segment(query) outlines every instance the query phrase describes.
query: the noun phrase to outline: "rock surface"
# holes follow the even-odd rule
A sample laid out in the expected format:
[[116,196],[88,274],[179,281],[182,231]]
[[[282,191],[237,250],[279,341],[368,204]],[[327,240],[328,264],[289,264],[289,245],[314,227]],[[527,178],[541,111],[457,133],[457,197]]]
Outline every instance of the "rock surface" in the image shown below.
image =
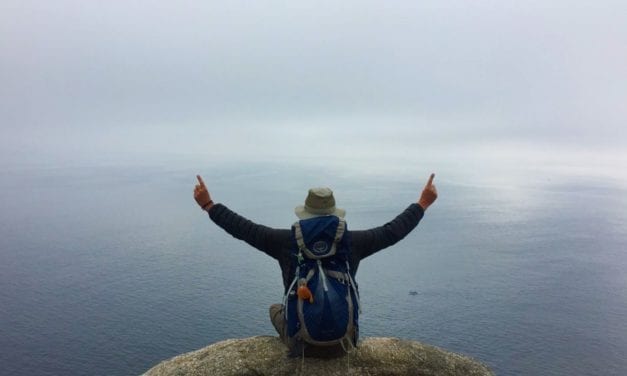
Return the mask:
[[196,351],[180,355],[162,362],[146,372],[145,376],[202,375],[222,376],[297,375],[424,375],[493,375],[488,367],[470,358],[417,342],[392,338],[367,338],[359,343],[359,348],[348,356],[332,359],[306,358],[288,358],[286,348],[277,337],[263,336],[241,339],[232,339],[219,342]]

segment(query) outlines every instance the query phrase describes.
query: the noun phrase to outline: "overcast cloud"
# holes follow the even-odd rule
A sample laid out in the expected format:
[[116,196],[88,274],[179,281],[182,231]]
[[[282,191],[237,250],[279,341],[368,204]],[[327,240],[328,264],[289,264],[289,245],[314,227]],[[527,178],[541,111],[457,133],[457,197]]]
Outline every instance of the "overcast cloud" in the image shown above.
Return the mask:
[[343,155],[376,154],[378,158],[414,150],[471,147],[475,145],[541,145],[551,148],[621,151],[627,144],[627,20],[627,3],[621,1],[322,1],[309,2],[221,1],[216,2],[164,1],[40,1],[4,0],[0,5],[0,142],[5,156],[106,153],[113,152],[155,153],[212,153],[216,155],[264,158],[292,157],[306,150],[334,151],[341,147]]

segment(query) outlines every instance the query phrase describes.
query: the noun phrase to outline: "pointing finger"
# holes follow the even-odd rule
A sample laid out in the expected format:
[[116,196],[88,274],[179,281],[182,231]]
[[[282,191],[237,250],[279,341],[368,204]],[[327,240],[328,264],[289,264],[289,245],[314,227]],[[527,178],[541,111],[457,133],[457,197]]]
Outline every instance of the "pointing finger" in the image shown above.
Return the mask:
[[197,179],[202,187],[205,187],[205,184],[203,180],[200,175],[197,175]]
[[430,176],[430,177],[427,183],[427,186],[431,186],[433,183],[433,182],[435,175],[433,172]]

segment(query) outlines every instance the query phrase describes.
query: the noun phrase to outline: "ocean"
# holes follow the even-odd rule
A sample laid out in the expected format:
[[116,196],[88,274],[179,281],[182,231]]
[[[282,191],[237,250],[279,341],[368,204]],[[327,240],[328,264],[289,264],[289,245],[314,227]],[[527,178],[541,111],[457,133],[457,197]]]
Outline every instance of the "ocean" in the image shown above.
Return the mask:
[[[292,209],[304,200],[308,187],[321,185],[333,188],[339,206],[347,210],[348,229],[364,229],[385,224],[418,198],[430,170],[422,174],[381,175],[369,170],[342,171],[341,165],[323,173],[310,167],[277,163],[213,164],[209,161],[192,165],[182,163],[9,167],[0,170],[0,375],[138,375],[165,359],[229,338],[275,334],[268,317],[268,306],[281,301],[282,285],[279,267],[273,259],[224,233],[196,205],[191,195],[197,172],[203,175],[214,199],[253,221],[273,227],[288,228],[296,219]],[[456,175],[451,171],[435,171],[439,197],[417,228],[399,243],[362,261],[357,275],[364,307],[360,320],[361,336],[393,336],[420,341],[473,357],[489,365],[499,375],[626,375],[627,367],[627,187],[618,180],[600,179],[582,174],[538,174],[513,171],[511,176]]]

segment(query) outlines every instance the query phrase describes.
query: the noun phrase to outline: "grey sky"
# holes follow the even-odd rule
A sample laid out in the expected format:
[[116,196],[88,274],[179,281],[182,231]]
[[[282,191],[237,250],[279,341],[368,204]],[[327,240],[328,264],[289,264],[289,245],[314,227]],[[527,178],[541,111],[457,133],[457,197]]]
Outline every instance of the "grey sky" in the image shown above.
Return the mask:
[[[563,145],[572,148],[621,150],[627,146],[627,38],[627,4],[623,1],[324,1],[306,2],[222,1],[211,2],[169,1],[42,1],[4,0],[0,5],[0,144],[7,153],[87,153],[92,151],[205,152],[210,145],[220,154],[291,156],[310,145],[319,145],[324,152],[341,145],[345,154],[405,150],[418,146],[454,147],[476,143]],[[340,140],[327,141],[339,134]]]

